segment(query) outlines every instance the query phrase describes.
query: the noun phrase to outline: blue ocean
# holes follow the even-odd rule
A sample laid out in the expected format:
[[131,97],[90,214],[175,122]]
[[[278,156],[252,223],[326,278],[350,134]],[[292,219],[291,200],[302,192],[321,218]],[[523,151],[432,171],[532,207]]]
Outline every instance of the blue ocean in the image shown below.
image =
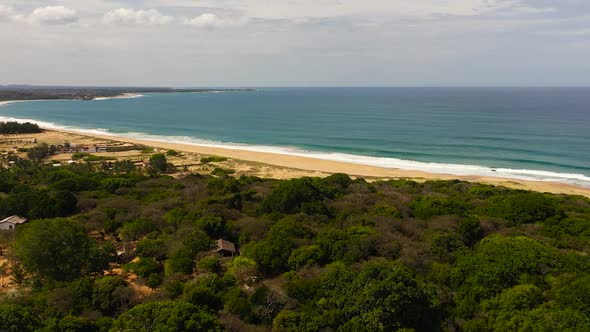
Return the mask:
[[0,120],[16,119],[34,121],[48,127],[163,141],[282,153],[387,167],[463,175],[480,175],[562,182],[590,187],[590,88],[262,88],[254,92],[240,92],[147,94],[139,98],[84,101],[50,101],[17,103],[0,106]]

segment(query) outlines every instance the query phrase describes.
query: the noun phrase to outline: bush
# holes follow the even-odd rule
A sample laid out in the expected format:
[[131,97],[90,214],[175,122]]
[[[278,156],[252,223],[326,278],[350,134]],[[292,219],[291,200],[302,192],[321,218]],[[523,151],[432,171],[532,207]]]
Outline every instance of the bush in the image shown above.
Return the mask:
[[173,301],[169,302],[152,302],[139,305],[124,313],[113,323],[113,330],[118,331],[137,331],[141,332],[154,331],[175,331],[179,332],[198,331],[221,332],[223,330],[221,324],[214,315],[206,311],[201,307],[182,301]]
[[27,152],[27,157],[31,160],[35,161],[39,161],[43,159],[49,155],[49,147],[47,144],[43,143],[34,147],[29,148]]
[[164,173],[167,171],[168,167],[168,163],[166,158],[164,154],[155,154],[150,157],[149,163],[150,169],[156,172]]
[[195,267],[194,257],[190,251],[186,250],[178,250],[170,255],[169,259],[166,262],[165,266],[166,276],[175,273],[181,273],[185,275],[193,274],[194,265]]
[[221,177],[227,177],[230,175],[235,173],[235,170],[230,169],[218,168],[220,167],[216,168],[211,172],[211,175],[213,175]]
[[385,217],[390,217],[399,218],[402,216],[401,215],[400,211],[396,208],[392,206],[384,204],[378,204],[377,206],[376,204],[374,211],[375,215]]
[[0,304],[0,331],[34,331],[41,327],[41,321],[37,314],[34,313],[31,307],[9,304]]
[[200,159],[200,161],[201,163],[206,164],[214,162],[223,162],[227,161],[227,158],[223,157],[213,156],[209,156],[211,157],[205,157]]
[[469,206],[466,202],[459,198],[455,197],[444,197],[424,196],[420,196],[411,204],[415,216],[421,219],[426,220],[438,215],[456,215],[461,216],[468,210]]
[[221,265],[217,257],[209,256],[211,257],[206,257],[202,258],[197,262],[197,266],[199,269],[214,273],[219,273],[221,270]]
[[161,266],[152,258],[140,258],[138,261],[127,264],[126,267],[142,278],[147,279],[151,274],[155,274],[161,272]]
[[321,201],[323,198],[321,191],[314,183],[313,179],[309,178],[302,178],[280,182],[276,187],[265,199],[262,204],[262,211],[268,213],[276,212],[287,213],[296,213],[300,212],[303,204]]
[[102,312],[107,315],[112,315],[116,313],[127,306],[133,294],[133,292],[127,285],[125,281],[118,277],[104,277],[96,280],[92,298],[93,300],[93,304]]
[[497,199],[493,205],[489,208],[489,212],[494,216],[502,217],[510,221],[513,225],[517,225],[529,223],[542,222],[552,217],[563,218],[563,213],[558,207],[556,199],[540,193],[521,193],[516,195],[503,196]]

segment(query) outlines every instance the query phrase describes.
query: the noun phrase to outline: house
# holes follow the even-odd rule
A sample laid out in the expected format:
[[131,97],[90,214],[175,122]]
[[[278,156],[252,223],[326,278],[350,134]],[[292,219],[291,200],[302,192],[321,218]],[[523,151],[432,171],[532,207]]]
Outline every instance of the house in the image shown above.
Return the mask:
[[233,257],[237,252],[234,243],[221,239],[220,239],[216,241],[216,247],[213,251],[224,257],[229,256]]
[[22,224],[28,221],[26,218],[19,217],[19,216],[14,215],[1,220],[0,221],[0,230],[14,230],[16,227],[16,225]]

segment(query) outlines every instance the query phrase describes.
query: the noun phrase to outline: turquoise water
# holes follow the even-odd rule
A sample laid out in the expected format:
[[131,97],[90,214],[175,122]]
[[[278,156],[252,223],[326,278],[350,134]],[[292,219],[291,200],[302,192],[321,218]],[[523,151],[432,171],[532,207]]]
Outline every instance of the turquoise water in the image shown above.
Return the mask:
[[31,119],[49,127],[73,129],[139,138],[194,144],[238,147],[244,149],[313,156],[319,158],[398,168],[422,170],[441,173],[503,176],[515,178],[555,181],[590,186],[590,88],[287,88],[283,89],[264,89],[254,92],[169,94],[148,94],[141,98],[92,101],[51,101],[16,103],[0,107],[0,115],[6,119]]

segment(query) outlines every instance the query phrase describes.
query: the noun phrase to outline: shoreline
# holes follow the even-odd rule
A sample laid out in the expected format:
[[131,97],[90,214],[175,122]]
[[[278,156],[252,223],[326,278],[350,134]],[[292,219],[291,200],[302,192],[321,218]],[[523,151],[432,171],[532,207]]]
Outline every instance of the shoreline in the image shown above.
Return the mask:
[[105,140],[123,142],[152,147],[164,150],[174,150],[182,152],[226,157],[240,161],[258,163],[282,168],[309,172],[310,176],[319,173],[327,175],[337,173],[344,173],[352,176],[373,179],[409,179],[421,182],[429,180],[457,180],[502,186],[510,188],[562,194],[580,195],[590,197],[590,188],[560,182],[540,181],[476,175],[460,175],[432,173],[416,170],[409,170],[390,168],[314,158],[302,156],[219,147],[214,147],[201,145],[165,142],[145,139],[139,139],[109,134],[88,133],[79,131],[48,128],[42,128],[47,131],[68,134],[72,134]]
[[[234,146],[221,146],[215,143],[171,142],[149,138],[137,138],[116,134],[56,127],[51,123],[46,123],[30,119],[10,119],[10,121],[27,121],[36,123],[45,131],[68,134],[72,134],[105,140],[124,142],[148,146],[161,149],[169,149],[198,154],[223,156],[240,161],[257,163],[287,169],[308,172],[313,176],[325,174],[342,173],[370,179],[395,179],[402,178],[420,181],[435,180],[458,180],[496,185],[512,188],[554,193],[560,193],[580,195],[590,197],[590,187],[551,179],[542,180],[484,174],[470,173],[466,171],[459,173],[443,172],[432,172],[428,169],[410,168],[401,168],[394,166],[385,166],[352,160],[344,160],[336,158],[322,158],[323,156],[294,151],[265,151],[262,146],[243,147],[238,144]],[[105,100],[139,98],[145,95],[137,93],[125,93],[112,97],[97,97],[88,101],[101,101]],[[52,101],[48,100],[22,100],[0,101],[0,107],[11,103],[41,101]],[[267,177],[282,178],[271,174]],[[457,165],[478,167],[473,165]]]
[[[116,99],[127,99],[140,98],[145,96],[144,94],[136,93],[122,93],[122,94],[109,97],[95,97],[91,99],[85,101],[100,101]],[[0,107],[6,105],[15,103],[30,102],[58,101],[80,101],[84,99],[32,99],[30,100],[14,100],[0,101]]]

